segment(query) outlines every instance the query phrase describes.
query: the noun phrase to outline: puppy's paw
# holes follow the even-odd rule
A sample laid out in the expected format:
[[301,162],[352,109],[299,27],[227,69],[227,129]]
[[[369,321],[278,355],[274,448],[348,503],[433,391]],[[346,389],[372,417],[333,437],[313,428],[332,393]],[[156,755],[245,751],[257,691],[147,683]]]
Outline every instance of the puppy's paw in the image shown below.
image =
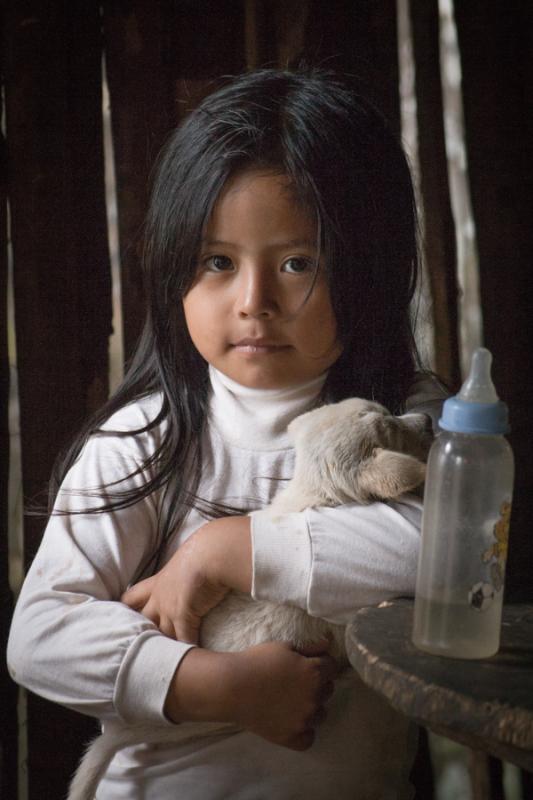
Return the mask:
[[363,502],[371,502],[376,499],[384,500],[393,499],[401,495],[412,491],[421,485],[425,480],[426,466],[422,461],[410,455],[380,448],[375,448],[371,457],[361,465],[359,472],[359,493]]

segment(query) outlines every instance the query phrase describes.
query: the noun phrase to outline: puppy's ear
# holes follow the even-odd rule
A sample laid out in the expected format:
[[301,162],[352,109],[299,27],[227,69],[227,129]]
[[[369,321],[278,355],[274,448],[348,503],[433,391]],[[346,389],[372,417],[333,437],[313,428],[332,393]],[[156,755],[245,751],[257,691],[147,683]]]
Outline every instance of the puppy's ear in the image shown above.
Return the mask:
[[364,502],[369,502],[373,499],[393,499],[405,493],[412,491],[424,481],[425,477],[426,465],[414,457],[406,454],[379,448],[375,448],[371,458],[361,464],[358,477],[359,487],[365,498]]

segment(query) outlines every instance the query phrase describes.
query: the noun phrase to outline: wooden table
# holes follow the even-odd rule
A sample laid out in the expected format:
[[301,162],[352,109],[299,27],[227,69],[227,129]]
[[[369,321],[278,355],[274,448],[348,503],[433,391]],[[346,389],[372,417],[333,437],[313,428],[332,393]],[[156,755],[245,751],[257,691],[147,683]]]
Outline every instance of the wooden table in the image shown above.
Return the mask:
[[362,609],[347,628],[346,641],[349,660],[366,684],[387,698],[393,707],[434,732],[533,772],[533,604],[504,606],[500,652],[495,657],[479,660],[460,660],[427,654],[415,648],[411,641],[411,633],[414,601],[402,599],[371,608]]

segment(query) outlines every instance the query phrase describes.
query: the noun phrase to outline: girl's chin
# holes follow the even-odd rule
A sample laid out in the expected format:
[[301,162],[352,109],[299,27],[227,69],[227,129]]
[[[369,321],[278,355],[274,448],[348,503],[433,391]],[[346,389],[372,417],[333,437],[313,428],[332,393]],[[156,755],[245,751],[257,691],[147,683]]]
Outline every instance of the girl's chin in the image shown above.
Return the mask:
[[267,369],[265,365],[250,365],[246,368],[223,365],[215,365],[215,367],[229,378],[242,386],[253,389],[282,389],[307,383],[319,375],[302,374],[297,370],[292,370],[286,369],[277,371],[274,369]]
[[248,344],[240,346],[232,346],[223,352],[206,359],[215,368],[237,383],[248,388],[265,389],[281,389],[301,385],[312,381],[325,373],[338,358],[339,353],[335,351],[330,357],[324,357],[324,352],[316,356],[301,353],[290,345],[260,347]]

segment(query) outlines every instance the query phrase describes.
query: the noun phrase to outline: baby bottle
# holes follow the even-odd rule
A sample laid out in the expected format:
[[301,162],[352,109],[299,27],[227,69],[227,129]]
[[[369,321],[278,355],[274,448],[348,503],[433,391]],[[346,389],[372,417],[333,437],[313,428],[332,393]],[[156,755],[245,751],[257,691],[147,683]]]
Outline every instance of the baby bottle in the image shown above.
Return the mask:
[[415,595],[413,643],[422,650],[439,655],[471,659],[484,658],[495,654],[499,647],[504,578],[514,472],[514,461],[511,448],[504,436],[509,430],[507,405],[499,401],[491,377],[492,354],[484,347],[474,351],[470,373],[458,395],[445,401],[439,425],[442,430],[434,441],[428,458],[422,526],[422,540]]

